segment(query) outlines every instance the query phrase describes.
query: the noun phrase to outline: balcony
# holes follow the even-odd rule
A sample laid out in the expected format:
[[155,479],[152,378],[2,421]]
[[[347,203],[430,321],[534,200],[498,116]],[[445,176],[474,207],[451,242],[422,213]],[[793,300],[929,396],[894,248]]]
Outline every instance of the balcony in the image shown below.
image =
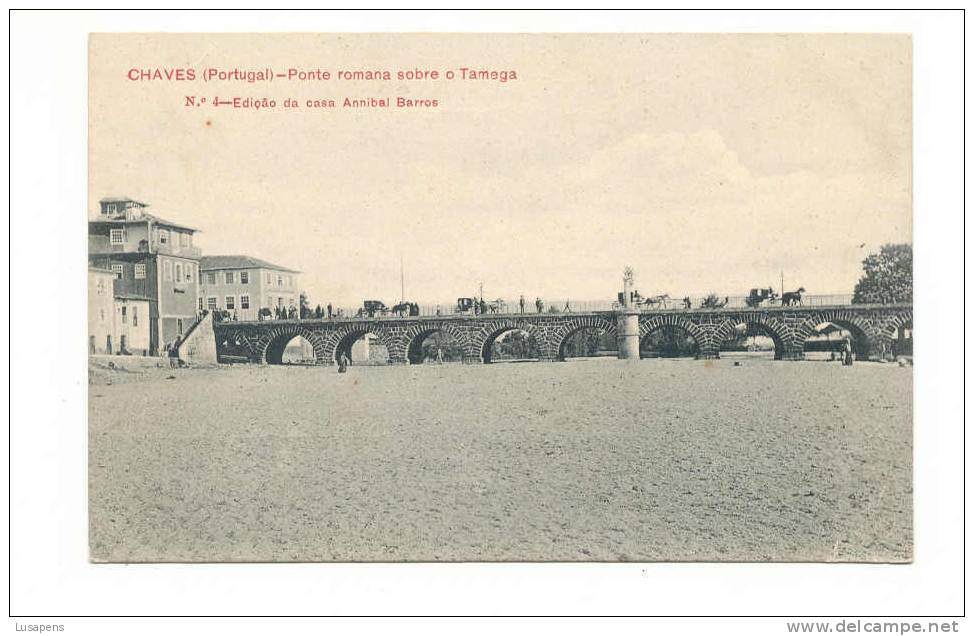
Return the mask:
[[88,254],[93,255],[131,253],[153,253],[193,259],[198,259],[202,256],[200,248],[193,246],[181,246],[170,243],[161,243],[157,241],[150,243],[144,239],[137,242],[127,241],[120,244],[111,244],[108,236],[96,235],[88,235]]

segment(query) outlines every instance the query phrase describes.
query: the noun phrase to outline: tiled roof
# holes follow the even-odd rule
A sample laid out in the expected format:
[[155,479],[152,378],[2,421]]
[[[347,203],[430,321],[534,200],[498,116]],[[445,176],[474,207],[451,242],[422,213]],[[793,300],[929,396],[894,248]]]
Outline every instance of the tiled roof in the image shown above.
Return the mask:
[[176,228],[189,230],[195,232],[200,231],[195,228],[190,227],[180,223],[173,222],[151,214],[143,214],[143,217],[152,220],[154,223]]
[[132,199],[129,197],[124,196],[122,197],[105,197],[100,199],[100,203],[128,202],[136,203],[142,206],[149,206],[146,203]]
[[200,230],[183,224],[167,220],[157,216],[146,213],[144,213],[137,218],[127,219],[121,216],[113,216],[99,215],[89,219],[89,223],[126,223],[131,224],[144,223],[148,221],[168,227],[186,230],[193,232],[199,232]]
[[200,270],[205,271],[210,270],[262,268],[292,273],[301,273],[296,270],[291,269],[270,263],[261,259],[245,255],[217,255],[213,256],[202,256],[200,259]]

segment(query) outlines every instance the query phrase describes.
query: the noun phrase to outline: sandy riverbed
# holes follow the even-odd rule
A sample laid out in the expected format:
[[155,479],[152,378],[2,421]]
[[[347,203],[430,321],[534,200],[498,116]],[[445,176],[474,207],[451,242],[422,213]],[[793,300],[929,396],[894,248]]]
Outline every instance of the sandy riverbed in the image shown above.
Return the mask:
[[91,558],[97,561],[699,560],[902,561],[912,558],[911,415],[912,371],[905,367],[860,363],[851,368],[825,362],[715,361],[644,360],[634,365],[612,360],[553,363],[353,368],[343,376],[332,368],[250,367],[181,370],[153,369],[112,382],[122,372],[97,370],[90,384],[89,473]]

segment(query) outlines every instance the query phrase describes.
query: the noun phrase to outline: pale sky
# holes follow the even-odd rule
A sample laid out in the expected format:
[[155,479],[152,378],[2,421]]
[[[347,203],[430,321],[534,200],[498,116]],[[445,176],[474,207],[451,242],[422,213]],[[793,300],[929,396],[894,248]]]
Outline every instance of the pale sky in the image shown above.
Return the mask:
[[[408,298],[423,304],[472,295],[481,281],[488,297],[610,299],[621,286],[622,268],[631,264],[642,293],[744,295],[750,287],[775,286],[783,269],[788,290],[803,285],[810,294],[851,293],[865,255],[886,242],[911,242],[911,41],[901,35],[298,35],[151,35],[93,35],[91,52],[89,217],[102,196],[127,196],[150,203],[154,214],[201,229],[196,242],[206,254],[247,254],[302,271],[301,282],[314,304],[356,305],[366,298],[398,301],[402,254]],[[203,68],[363,70],[464,67],[517,71],[515,81],[320,81],[288,83],[202,82]],[[185,95],[293,98],[332,98],[339,104],[332,110],[242,110],[183,107]],[[437,98],[436,110],[341,109],[344,97]],[[197,70],[196,82],[128,81],[129,68],[191,67]]]

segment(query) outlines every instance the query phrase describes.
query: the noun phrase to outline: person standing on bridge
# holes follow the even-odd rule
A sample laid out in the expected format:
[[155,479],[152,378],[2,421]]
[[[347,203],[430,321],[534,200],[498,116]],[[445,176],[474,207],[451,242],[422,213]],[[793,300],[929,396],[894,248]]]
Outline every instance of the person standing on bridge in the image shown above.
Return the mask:
[[520,309],[520,313],[523,314],[525,313],[525,298],[523,294],[521,294],[520,297],[519,301]]
[[571,313],[571,309],[568,300],[566,300],[565,306],[563,310],[563,313]]
[[535,303],[537,311],[538,314],[543,313],[544,304],[541,298],[537,296]]

